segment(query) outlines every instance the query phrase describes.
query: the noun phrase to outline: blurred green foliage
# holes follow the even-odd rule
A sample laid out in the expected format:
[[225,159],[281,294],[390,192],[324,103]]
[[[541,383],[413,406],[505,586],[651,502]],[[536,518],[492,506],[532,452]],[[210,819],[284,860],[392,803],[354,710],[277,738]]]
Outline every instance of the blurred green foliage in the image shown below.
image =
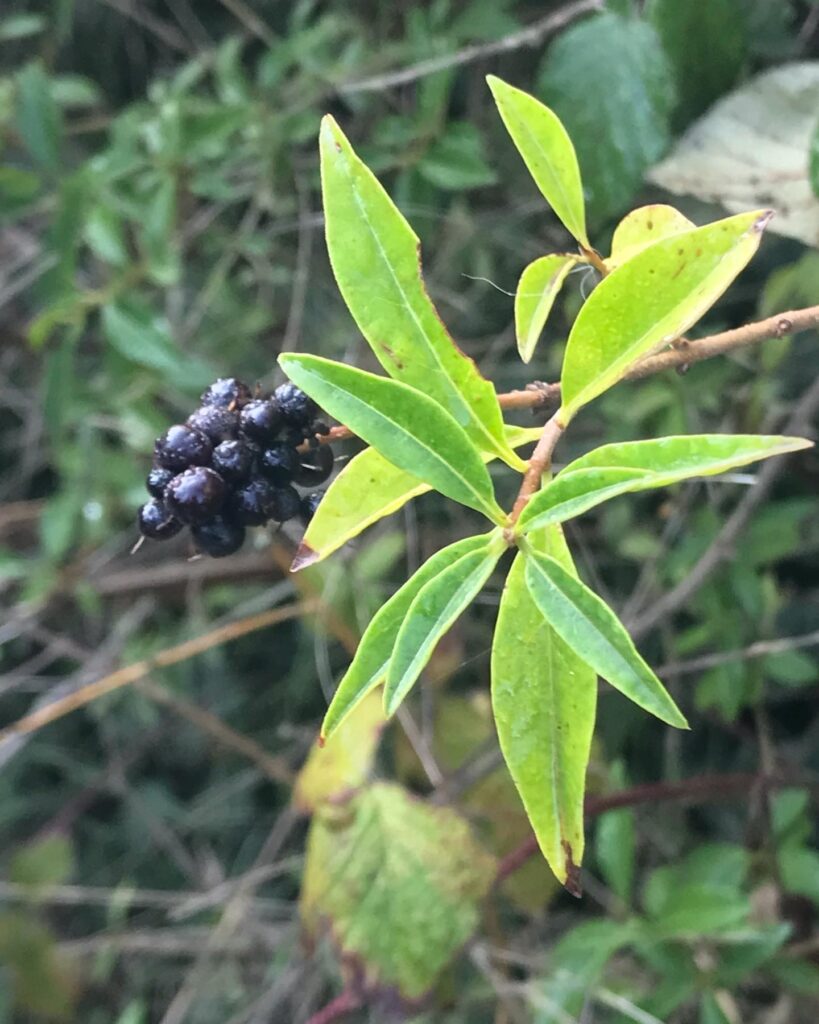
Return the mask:
[[[331,688],[372,611],[425,555],[469,530],[468,514],[429,496],[304,578],[281,575],[296,537],[259,537],[253,549],[208,575],[175,544],[127,557],[154,436],[191,409],[200,390],[220,372],[269,383],[282,347],[357,360],[364,352],[330,274],[322,241],[316,137],[320,115],[332,112],[422,236],[427,284],[454,333],[500,391],[554,378],[564,337],[589,282],[571,275],[533,364],[524,369],[515,355],[511,290],[530,259],[571,243],[539,198],[493,111],[483,75],[493,72],[553,103],[576,139],[600,247],[629,205],[664,197],[641,186],[644,171],[707,105],[755,72],[787,60],[819,60],[816,5],[798,0],[618,1],[506,49],[494,45],[566,5],[521,0],[153,2],[7,0],[0,13],[0,584],[7,612],[0,626],[0,717],[9,723],[52,692],[78,685],[246,613],[318,593],[334,614],[290,622],[152,674],[175,696],[204,708],[295,770],[306,757]],[[599,792],[642,782],[779,768],[806,782],[775,794],[756,790],[693,809],[669,804],[609,812],[597,821],[584,903],[545,890],[491,897],[476,950],[445,973],[418,1021],[484,1024],[507,999],[519,1002],[523,1020],[762,1022],[772,1006],[792,1024],[813,1024],[817,994],[816,656],[809,646],[744,660],[730,655],[754,643],[819,630],[817,463],[811,454],[794,456],[720,571],[641,645],[656,666],[722,653],[726,660],[668,678],[694,729],[680,740],[611,694],[603,698],[591,786]],[[305,828],[287,818],[290,788],[136,686],[108,696],[21,743],[0,745],[0,1023],[60,1018],[99,1024],[159,1023],[172,1003],[186,1022],[304,1021],[336,990],[336,961],[301,948],[296,920]],[[709,429],[753,433],[774,427],[819,372],[815,332],[615,389],[579,420],[566,461],[595,443]],[[714,538],[745,485],[715,481],[601,506],[572,530],[582,572],[623,612],[634,617],[686,576]],[[418,755],[394,727],[387,732],[375,769],[425,793],[424,758],[456,772],[449,702],[485,694],[493,602],[479,605],[438,650],[414,712],[433,748]],[[775,236],[700,329],[703,333],[817,301],[817,253]],[[521,824],[507,779],[494,774],[492,790],[459,799],[487,845],[506,853],[498,804],[508,798],[511,829]],[[259,864],[277,869],[252,891],[238,930],[218,928],[230,892],[218,888]],[[691,201],[683,211],[699,223],[716,212]],[[389,1020],[389,1000],[359,1019]],[[465,762],[492,741],[462,743]],[[461,57],[438,71],[427,62],[458,52]],[[390,74],[419,64],[403,84]]]

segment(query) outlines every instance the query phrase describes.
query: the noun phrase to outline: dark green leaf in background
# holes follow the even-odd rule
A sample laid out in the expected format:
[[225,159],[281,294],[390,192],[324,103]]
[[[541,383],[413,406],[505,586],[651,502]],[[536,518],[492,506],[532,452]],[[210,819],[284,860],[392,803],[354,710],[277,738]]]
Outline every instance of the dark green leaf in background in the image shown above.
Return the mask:
[[51,93],[50,81],[39,61],[27,65],[17,76],[18,99],[17,122],[20,134],[32,157],[41,168],[52,173],[58,170],[62,125],[60,111]]

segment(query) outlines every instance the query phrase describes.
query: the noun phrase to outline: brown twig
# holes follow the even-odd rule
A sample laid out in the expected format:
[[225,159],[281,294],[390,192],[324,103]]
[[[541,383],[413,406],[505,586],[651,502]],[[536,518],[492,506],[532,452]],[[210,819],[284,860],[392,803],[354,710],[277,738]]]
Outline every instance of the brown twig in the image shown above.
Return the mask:
[[0,746],[11,737],[25,735],[57,720],[102,696],[145,677],[156,669],[176,664],[210,649],[255,631],[318,610],[319,601],[308,601],[266,611],[231,623],[159,652],[154,656],[117,670],[94,682],[81,687],[72,693],[27,715],[0,731]]
[[308,1019],[307,1024],[331,1024],[358,1009],[362,1006],[362,998],[349,989],[345,989],[340,994],[324,1007]]
[[550,470],[553,451],[563,432],[564,428],[555,414],[544,426],[541,436],[529,461],[529,465],[522,482],[510,516],[510,526],[514,525],[520,516],[526,504],[532,496],[540,487],[542,476]]

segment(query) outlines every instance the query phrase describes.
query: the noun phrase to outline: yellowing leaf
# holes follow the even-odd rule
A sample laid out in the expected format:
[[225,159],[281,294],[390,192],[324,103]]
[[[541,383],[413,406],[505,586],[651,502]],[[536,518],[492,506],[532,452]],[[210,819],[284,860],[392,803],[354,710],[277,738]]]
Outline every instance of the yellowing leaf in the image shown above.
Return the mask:
[[604,261],[609,270],[613,270],[647,246],[659,240],[684,231],[693,229],[697,226],[672,206],[664,204],[652,204],[635,209],[626,215],[619,223],[612,238],[611,255]]
[[536,259],[525,268],[518,284],[515,297],[515,319],[518,350],[524,363],[530,362],[551,309],[567,275],[578,262],[577,256],[563,254],[553,254]]
[[473,361],[457,347],[444,326],[427,293],[421,275],[418,237],[366,165],[360,160],[334,119],[328,115],[322,122],[320,138],[322,186],[328,249],[337,284],[355,321],[384,369],[395,379],[418,388],[445,408],[482,450],[492,451],[514,468],[523,468],[505,441],[501,410],[492,384],[481,376]]
[[279,356],[279,363],[291,379],[326,411],[379,451],[392,463],[456,501],[482,512],[496,523],[504,521],[505,515],[496,502],[491,480],[479,453],[465,432],[439,404],[410,386],[333,361],[314,356],[287,354]]
[[363,790],[342,813],[316,815],[310,828],[300,908],[308,931],[315,935],[325,920],[343,958],[354,958],[362,973],[366,990],[390,988],[406,1000],[418,1000],[430,990],[442,969],[456,956],[479,924],[479,906],[494,878],[497,863],[473,839],[466,822],[452,809],[424,804],[396,785],[380,783]]
[[550,109],[534,97],[490,74],[487,80],[505,125],[540,190],[566,228],[585,248],[590,248],[586,231],[583,190],[577,157],[571,140],[558,116]]
[[705,313],[755,254],[771,212],[753,211],[664,238],[642,250],[603,279],[580,310],[567,342],[561,381],[563,403],[559,414],[564,426],[579,409],[617,382],[636,362],[680,336]]
[[[503,755],[531,822],[540,848],[556,876],[571,891],[579,895],[579,872],[584,846],[583,811],[586,769],[589,760],[597,697],[597,676],[544,620],[526,585],[524,555],[517,554],[503,591],[493,643],[491,664],[493,712]],[[558,559],[569,569],[574,568],[559,525],[539,532],[529,542]]]
[[352,710],[341,729],[337,730],[322,746],[318,742],[312,747],[306,762],[300,771],[293,790],[293,803],[301,812],[314,812],[321,804],[346,798],[366,781],[370,774],[382,731],[386,722],[380,694],[374,690],[368,693]]
[[[332,482],[307,529],[292,566],[294,571],[321,561],[378,520],[397,511],[409,500],[432,489],[429,485],[418,482],[417,477],[393,465],[373,448],[367,448],[353,457]],[[510,446],[515,448],[538,440],[542,429],[506,426],[506,435]],[[483,452],[483,461],[490,462],[497,456]]]

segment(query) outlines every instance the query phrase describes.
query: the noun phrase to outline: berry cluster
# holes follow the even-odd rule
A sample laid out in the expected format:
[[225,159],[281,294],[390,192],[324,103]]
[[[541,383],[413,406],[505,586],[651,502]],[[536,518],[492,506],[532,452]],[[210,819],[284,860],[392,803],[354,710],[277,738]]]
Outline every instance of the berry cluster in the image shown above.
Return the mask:
[[[328,432],[328,427],[317,418],[319,411],[314,402],[293,384],[285,383],[268,396],[253,395],[247,385],[231,377],[218,380],[203,393],[200,407],[182,424],[174,425],[156,441],[154,463],[146,482],[151,498],[139,509],[138,522],[142,536],[160,541],[174,536],[187,524],[198,552],[216,557],[232,554],[242,546],[247,526],[262,525],[271,520],[281,523],[299,516],[307,523],[314,513],[323,494],[317,491],[301,496],[293,486],[313,487],[326,481],[333,468],[333,454],[329,444],[319,444],[315,435]],[[306,439],[311,445],[306,453],[297,449]]]

